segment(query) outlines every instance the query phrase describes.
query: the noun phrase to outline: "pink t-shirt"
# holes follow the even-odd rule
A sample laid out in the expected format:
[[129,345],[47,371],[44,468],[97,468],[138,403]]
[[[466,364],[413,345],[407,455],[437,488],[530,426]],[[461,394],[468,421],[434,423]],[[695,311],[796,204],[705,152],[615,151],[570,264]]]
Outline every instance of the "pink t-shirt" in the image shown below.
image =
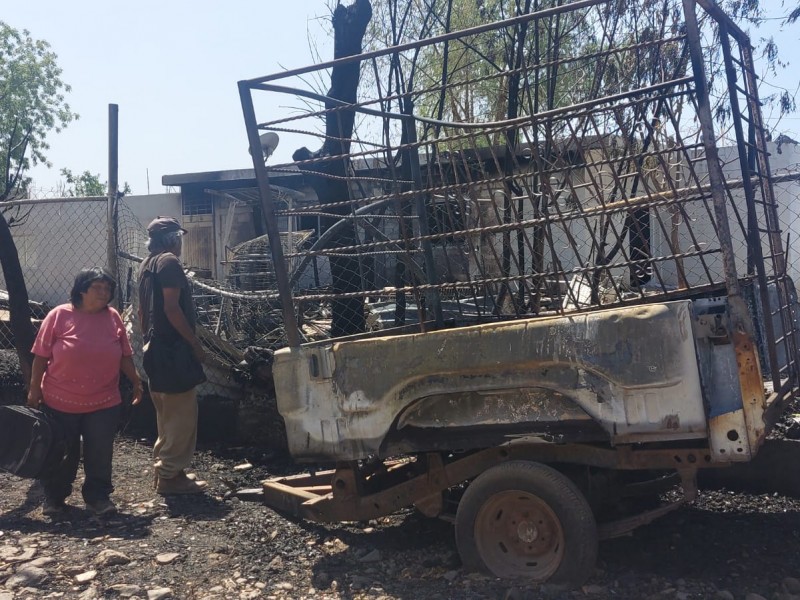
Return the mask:
[[32,350],[35,355],[49,359],[42,383],[42,392],[44,404],[62,412],[73,413],[85,413],[112,407],[122,402],[119,389],[120,363],[122,356],[132,356],[132,350],[122,321],[118,312],[112,307],[93,314],[84,313],[76,309],[70,304],[62,304],[53,309],[43,321]]

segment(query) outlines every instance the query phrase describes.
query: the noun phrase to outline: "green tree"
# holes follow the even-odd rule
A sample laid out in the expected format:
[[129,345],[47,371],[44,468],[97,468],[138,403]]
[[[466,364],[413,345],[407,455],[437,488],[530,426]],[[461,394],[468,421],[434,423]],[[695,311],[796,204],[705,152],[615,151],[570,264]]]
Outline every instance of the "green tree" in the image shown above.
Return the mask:
[[[71,90],[61,79],[61,70],[56,62],[57,56],[46,41],[33,39],[27,30],[18,31],[0,20],[0,203],[21,196],[28,184],[27,171],[33,164],[46,163],[47,137],[51,132],[57,132],[77,118],[64,97]],[[35,334],[31,321],[27,291],[11,227],[20,218],[20,212],[0,204],[0,260],[9,296],[11,324],[15,345],[26,382],[30,379],[31,349]]]
[[[423,48],[413,55],[383,59],[391,65],[381,71],[390,73],[385,81],[374,82],[400,105],[404,94],[413,94],[416,115],[458,122],[497,121],[509,114],[509,99],[519,115],[571,104],[575,99],[620,92],[646,86],[664,72],[678,73],[685,63],[681,43],[661,44],[631,61],[631,54],[621,54],[597,70],[590,62],[566,66],[554,65],[559,56],[547,56],[554,48],[561,55],[587,55],[614,40],[615,45],[640,44],[663,37],[679,36],[683,28],[681,0],[648,0],[629,2],[608,2],[595,21],[585,21],[578,11],[531,22],[528,26],[484,33],[448,43]],[[383,48],[562,5],[560,0],[389,0],[377,4],[370,28],[367,49]],[[765,18],[765,12],[758,0],[720,0],[719,5],[735,21],[746,27],[758,28]],[[525,98],[524,93],[513,99],[513,76],[496,77],[500,72],[517,69],[521,55],[531,65],[542,65],[529,73],[539,79],[539,85],[528,86],[538,97]],[[766,71],[772,72],[785,66],[773,39],[752,39],[759,44]],[[794,93],[785,90],[762,95],[762,102],[775,105],[782,115],[795,109]],[[719,44],[710,44],[709,64],[720,76],[715,80],[723,82]],[[792,22],[800,13],[800,7],[788,15],[787,22]],[[717,110],[718,117],[728,116],[723,106]]]
[[61,71],[56,62],[57,56],[46,41],[33,39],[27,30],[19,31],[0,21],[0,159],[0,199],[5,200],[14,195],[24,183],[26,171],[33,165],[47,162],[45,154],[49,147],[46,140],[49,133],[57,132],[77,118],[64,98],[71,88],[61,81]]
[[[99,174],[93,174],[87,170],[78,175],[74,174],[70,169],[62,168],[60,173],[64,178],[66,183],[62,188],[62,194],[67,197],[77,197],[104,196],[107,194],[108,186],[107,182],[101,182]],[[120,195],[127,195],[131,194],[131,187],[126,181],[119,191]]]
[[107,186],[102,183],[99,174],[96,175],[87,170],[79,175],[73,174],[71,170],[66,168],[61,168],[61,175],[66,179],[65,196],[74,197],[101,196],[105,195],[107,191]]

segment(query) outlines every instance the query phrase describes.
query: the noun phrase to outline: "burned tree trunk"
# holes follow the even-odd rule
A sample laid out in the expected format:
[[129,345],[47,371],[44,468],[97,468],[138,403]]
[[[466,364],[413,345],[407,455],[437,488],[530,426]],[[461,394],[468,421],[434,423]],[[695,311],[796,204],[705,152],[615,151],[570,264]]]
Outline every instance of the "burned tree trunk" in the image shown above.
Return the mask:
[[[349,167],[348,155],[354,124],[355,114],[353,110],[334,110],[340,103],[326,102],[326,140],[319,150],[312,152],[303,146],[293,154],[293,161],[317,160],[310,164],[300,165],[300,169],[309,175],[311,184],[322,204],[342,202],[349,198],[349,190],[346,178]],[[357,0],[348,7],[338,4],[333,15],[334,39],[334,59],[361,54],[363,37],[372,15],[370,0]],[[333,301],[331,336],[336,337],[365,331],[364,303],[363,298],[344,298]],[[341,255],[329,257],[334,291],[338,293],[349,293],[361,291],[361,272],[358,257]],[[355,61],[333,68],[328,97],[350,104],[356,101],[360,70],[360,61]],[[339,227],[328,248],[342,248],[354,245],[356,241],[355,225],[351,220],[343,227]],[[350,206],[346,205],[331,207],[330,212],[344,216],[350,214]],[[322,233],[339,220],[335,216],[322,219]]]
[[31,351],[35,337],[35,331],[32,323],[27,291],[17,249],[12,236],[9,224],[4,215],[0,212],[0,263],[4,276],[9,297],[10,324],[14,339],[14,345],[19,358],[20,365],[26,386],[30,383],[32,361],[33,357]]

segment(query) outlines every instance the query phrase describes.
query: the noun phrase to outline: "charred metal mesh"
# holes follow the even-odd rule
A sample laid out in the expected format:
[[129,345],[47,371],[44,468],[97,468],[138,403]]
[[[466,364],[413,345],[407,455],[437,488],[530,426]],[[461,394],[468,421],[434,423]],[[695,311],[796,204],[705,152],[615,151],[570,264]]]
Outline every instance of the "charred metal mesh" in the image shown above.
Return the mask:
[[[255,168],[263,190],[273,180],[300,171],[308,182],[308,201],[289,208],[273,205],[276,216],[297,223],[317,220],[311,237],[295,251],[284,252],[287,287],[282,296],[296,316],[299,342],[409,325],[421,331],[451,322],[457,325],[585,311],[626,304],[719,294],[738,280],[784,281],[786,269],[779,214],[769,170],[749,43],[721,17],[700,11],[700,39],[690,38],[679,2],[668,14],[643,3],[582,2],[544,8],[536,13],[461,33],[449,33],[340,61],[240,83],[251,99],[278,94],[271,105],[292,105],[284,117],[248,121],[250,139],[266,130],[288,135],[316,151],[297,150],[294,163]],[[309,82],[327,80],[331,71],[348,62],[360,64],[361,75],[356,102],[320,95]],[[344,138],[331,133],[346,129],[349,118],[355,119],[352,134]],[[705,116],[715,138],[702,130]],[[718,185],[712,175],[721,172],[724,178]]]

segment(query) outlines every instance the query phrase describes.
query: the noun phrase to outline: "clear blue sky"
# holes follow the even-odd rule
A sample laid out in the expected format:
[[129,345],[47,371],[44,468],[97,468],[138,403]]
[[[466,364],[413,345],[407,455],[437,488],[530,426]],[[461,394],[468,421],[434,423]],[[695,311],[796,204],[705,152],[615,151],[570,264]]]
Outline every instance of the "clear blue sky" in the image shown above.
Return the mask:
[[[80,118],[61,133],[49,136],[51,169],[40,167],[30,172],[37,188],[55,188],[63,166],[78,174],[86,169],[107,179],[108,103],[119,104],[119,148],[120,182],[128,181],[136,195],[149,192],[155,193],[163,191],[162,175],[251,167],[236,82],[314,62],[309,36],[326,61],[331,56],[324,20],[330,15],[327,0],[234,0],[227,2],[204,0],[139,0],[132,2],[89,0],[31,0],[4,3],[1,19],[16,29],[28,29],[34,38],[48,41],[59,57],[64,81],[73,87],[67,99]],[[775,35],[784,58],[791,63],[773,82],[795,90],[800,79],[800,22],[781,31],[778,18],[790,10],[781,0],[760,0],[771,20],[759,31],[750,31],[754,41],[763,35]],[[778,129],[800,140],[800,112],[783,121]],[[294,145],[283,140],[271,162],[288,161]],[[764,87],[762,96],[772,88]]]
[[[773,74],[769,72],[760,56],[756,56],[758,71],[762,78],[762,84],[759,91],[762,98],[783,88],[797,94],[797,104],[800,109],[800,94],[798,90],[800,83],[800,27],[800,21],[785,26],[781,24],[786,14],[800,4],[800,0],[759,0],[765,14],[765,21],[759,28],[745,27],[755,45],[760,45],[761,39],[772,36],[778,45],[780,60],[786,63],[786,67]],[[800,142],[800,111],[778,120],[777,111],[771,111],[765,106],[763,113],[765,120],[779,133],[784,133]]]
[[[161,175],[214,170],[252,168],[236,82],[315,62],[309,47],[309,33],[318,46],[327,39],[320,18],[327,19],[330,13],[325,0],[233,0],[229,2],[204,0],[140,0],[125,2],[102,0],[33,0],[4,3],[0,19],[18,30],[27,29],[35,39],[46,40],[58,56],[64,81],[73,87],[66,100],[81,117],[60,133],[49,136],[51,169],[40,167],[31,171],[35,187],[54,188],[64,167],[78,173],[88,170],[106,180],[108,168],[108,104],[119,105],[119,179],[130,184],[135,195],[147,193],[147,171],[151,193],[162,192]],[[288,160],[292,150],[289,144],[281,144],[274,159]]]

